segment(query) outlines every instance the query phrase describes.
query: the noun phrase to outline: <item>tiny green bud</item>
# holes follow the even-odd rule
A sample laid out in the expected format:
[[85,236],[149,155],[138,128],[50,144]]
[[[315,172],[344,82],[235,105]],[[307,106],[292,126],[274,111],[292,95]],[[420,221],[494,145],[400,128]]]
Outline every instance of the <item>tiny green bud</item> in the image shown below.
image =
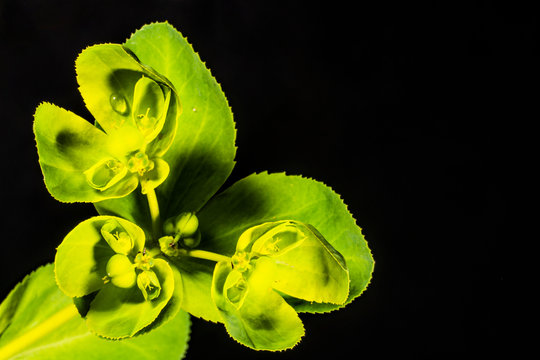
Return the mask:
[[161,290],[161,286],[159,281],[155,273],[151,270],[147,270],[140,273],[137,277],[137,284],[143,295],[146,301],[156,299],[159,295]]
[[174,235],[175,233],[175,218],[173,217],[168,219],[163,223],[163,230],[166,235]]
[[184,246],[191,249],[196,247],[200,244],[201,238],[201,236],[200,231],[197,231],[194,236],[183,238],[182,241]]
[[114,254],[109,260],[106,266],[106,271],[108,277],[115,286],[122,288],[131,288],[135,283],[136,279],[136,275],[135,270],[133,265],[128,258],[128,257],[122,254]]
[[196,216],[194,212],[183,212],[176,217],[175,226],[175,232],[180,233],[183,238],[192,237],[197,232],[199,224],[198,218]]
[[[197,217],[194,212],[183,212],[177,216],[168,219],[164,222],[163,227],[164,233],[174,238],[165,248],[168,249],[177,246],[177,242],[181,239],[181,245],[187,248],[194,248],[200,244],[201,236],[199,229],[198,231],[199,222]],[[162,248],[162,252],[168,253],[163,250],[164,245],[159,244]]]

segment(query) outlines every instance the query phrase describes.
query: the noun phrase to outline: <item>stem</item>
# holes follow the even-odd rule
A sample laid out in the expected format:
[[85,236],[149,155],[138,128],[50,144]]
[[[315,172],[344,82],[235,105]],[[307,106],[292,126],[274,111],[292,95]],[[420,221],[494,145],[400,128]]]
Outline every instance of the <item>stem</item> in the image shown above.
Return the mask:
[[219,262],[223,261],[230,262],[231,262],[231,258],[224,255],[219,254],[203,250],[185,250],[181,252],[181,255],[192,257]]
[[153,248],[147,249],[147,254],[151,257],[155,257],[161,253],[161,250],[158,248],[157,247]]
[[161,223],[160,216],[159,206],[156,194],[154,188],[152,188],[146,192],[150,213],[152,224],[153,235],[156,240],[159,236]]
[[14,339],[10,342],[0,349],[0,360],[8,359],[15,354],[19,353],[22,350],[28,349],[28,346],[37,340],[49,334],[56,329],[72,318],[79,315],[77,308],[72,304],[69,305],[38,325],[33,328],[26,333],[19,337]]

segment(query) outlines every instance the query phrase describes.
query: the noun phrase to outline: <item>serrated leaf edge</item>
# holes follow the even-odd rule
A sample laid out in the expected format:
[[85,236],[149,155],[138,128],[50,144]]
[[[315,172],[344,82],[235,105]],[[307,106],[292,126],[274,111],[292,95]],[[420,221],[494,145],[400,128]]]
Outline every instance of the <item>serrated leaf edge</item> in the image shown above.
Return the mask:
[[[226,331],[230,338],[231,338],[237,343],[241,345],[249,348],[256,351],[282,352],[288,350],[289,350],[295,347],[302,341],[306,334],[305,327],[302,320],[300,318],[300,320],[302,327],[302,334],[298,340],[292,345],[288,347],[280,349],[258,349],[245,344],[236,339],[229,331],[228,327],[224,321],[222,323]],[[220,316],[223,318],[221,314],[220,312]]]
[[[303,179],[323,186],[337,196],[341,205],[343,205],[350,218],[359,229],[362,236],[363,237],[372,262],[371,271],[370,270],[368,281],[362,290],[356,295],[346,300],[341,304],[337,304],[326,302],[315,302],[321,304],[328,304],[336,306],[335,308],[321,310],[301,311],[294,310],[298,313],[308,313],[319,314],[330,313],[342,309],[353,301],[365,292],[372,281],[375,263],[372,252],[366,239],[362,231],[363,229],[358,225],[357,221],[348,208],[348,206],[344,201],[340,194],[335,191],[328,185],[321,181],[315,179],[311,177],[307,177],[302,175],[292,175],[288,174],[284,171],[271,173],[265,170],[260,172],[254,172],[233,183],[230,187],[219,192],[216,196],[218,196],[236,184],[253,176],[267,175],[268,176],[280,176]],[[350,275],[349,276],[349,286],[351,282]],[[350,285],[349,288],[349,292],[348,297],[350,296]],[[201,209],[201,212],[204,208],[204,205]]]
[[[236,163],[235,159],[236,157],[238,147],[236,144],[237,136],[237,132],[236,123],[234,120],[234,114],[230,105],[227,97],[220,83],[213,74],[211,70],[201,58],[198,52],[194,49],[192,44],[189,41],[187,36],[185,36],[171,24],[167,21],[156,21],[144,25],[132,33],[126,40],[123,45],[124,45],[138,32],[144,29],[154,25],[159,25],[168,27],[178,33],[186,42],[190,49],[199,61],[203,64],[205,68],[209,73],[211,77],[215,82],[219,89],[225,101],[226,105],[230,112],[233,125],[233,141],[234,145],[233,168]],[[215,193],[217,194],[221,189],[221,188]],[[140,63],[144,66],[148,66],[142,63]]]

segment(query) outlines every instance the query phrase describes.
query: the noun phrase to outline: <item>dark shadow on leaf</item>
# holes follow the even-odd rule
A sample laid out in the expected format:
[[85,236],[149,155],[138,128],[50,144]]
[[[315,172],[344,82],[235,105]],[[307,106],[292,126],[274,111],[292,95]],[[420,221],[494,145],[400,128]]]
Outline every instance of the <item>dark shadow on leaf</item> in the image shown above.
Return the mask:
[[[169,217],[175,216],[184,211],[199,211],[215,193],[216,193],[226,180],[229,174],[230,163],[224,161],[211,149],[206,148],[204,144],[198,144],[187,154],[183,154],[172,159],[168,158],[166,153],[165,160],[170,164],[171,170],[167,181],[173,184],[167,188],[168,193],[163,194],[164,188],[157,188],[160,203],[165,219]],[[176,137],[181,138],[181,121]],[[181,140],[175,139],[175,142]]]
[[82,297],[75,297],[73,298],[73,302],[77,309],[82,318],[85,318],[90,308],[91,303],[97,294],[99,292],[97,291],[90,294],[86,295]]
[[142,73],[137,71],[129,70],[121,70],[114,70],[109,76],[107,80],[111,89],[114,89],[113,92],[115,95],[119,95],[123,97],[126,101],[127,108],[121,113],[127,116],[127,115],[131,114],[131,109],[133,102],[133,93],[136,82],[142,77]]
[[64,129],[59,131],[55,138],[55,143],[57,148],[59,152],[63,153],[67,153],[75,146],[81,147],[89,144],[86,138],[81,136],[77,133],[68,129]]
[[100,215],[109,215],[123,218],[136,224],[144,230],[148,241],[148,235],[151,234],[151,226],[150,215],[148,207],[148,203],[145,196],[141,194],[140,186],[128,195],[122,198],[110,199],[98,202],[93,204]]
[[[267,221],[275,221],[280,219],[268,218],[269,206],[271,205],[265,195],[265,190],[255,183],[245,182],[241,181],[236,183],[210,200],[199,213],[200,226],[202,238],[200,247],[206,250],[217,252],[223,254],[230,255],[234,254],[237,242],[239,237],[244,231],[253,226],[259,225]],[[240,184],[241,191],[236,190]],[[205,242],[205,239],[210,240]]]
[[[106,267],[108,261],[115,253],[103,238],[98,242],[96,243],[93,249],[93,255],[97,268],[92,270],[97,272],[101,278],[107,276]],[[93,221],[92,225],[97,233],[100,234],[100,230],[104,223],[104,221]]]

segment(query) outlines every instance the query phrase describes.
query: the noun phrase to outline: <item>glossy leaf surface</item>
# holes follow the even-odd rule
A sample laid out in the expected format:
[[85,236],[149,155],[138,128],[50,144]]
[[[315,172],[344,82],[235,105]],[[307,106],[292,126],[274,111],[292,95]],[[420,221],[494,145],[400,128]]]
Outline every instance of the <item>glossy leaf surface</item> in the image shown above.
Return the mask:
[[[10,359],[62,360],[75,359],[87,360],[110,359],[126,360],[139,359],[181,359],[186,351],[190,325],[189,315],[184,312],[180,312],[161,327],[142,335],[120,341],[106,340],[91,333],[86,326],[84,319],[80,318],[75,309],[72,309],[73,316],[52,331],[45,332],[43,337],[15,352]],[[40,268],[25,278],[21,283],[16,286],[0,306],[0,354],[30,331],[45,322],[59,312],[74,307],[72,299],[61,292],[55,284],[53,265],[51,264]]]
[[271,280],[264,271],[259,272],[255,263],[252,273],[245,279],[239,271],[233,269],[229,263],[221,262],[216,265],[213,279],[212,296],[221,314],[228,332],[236,340],[242,344],[257,350],[283,350],[294,346],[304,334],[304,329],[302,323],[294,309],[278,294],[272,290]]

